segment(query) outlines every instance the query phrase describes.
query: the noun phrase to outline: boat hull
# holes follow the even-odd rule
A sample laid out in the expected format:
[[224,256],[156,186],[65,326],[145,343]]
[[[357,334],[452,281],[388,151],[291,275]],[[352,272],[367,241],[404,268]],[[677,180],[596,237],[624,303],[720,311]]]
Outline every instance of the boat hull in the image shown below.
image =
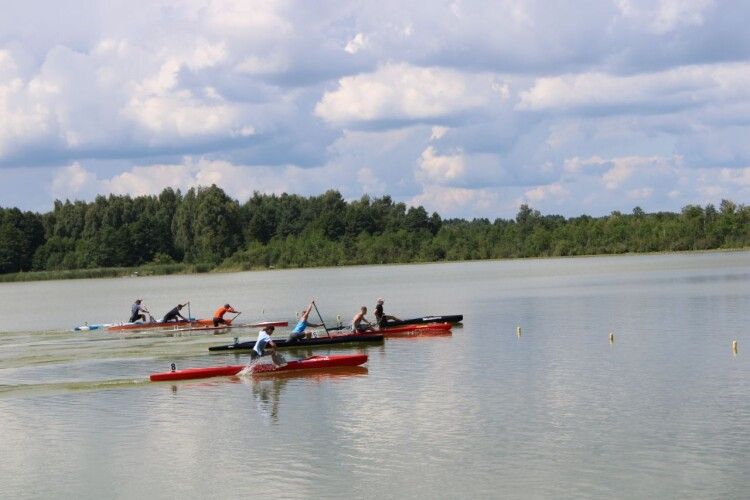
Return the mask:
[[[273,339],[278,348],[298,348],[320,346],[324,346],[347,343],[371,343],[382,342],[384,337],[382,333],[376,333],[372,334],[353,334],[335,335],[328,337],[320,337],[294,341],[290,341],[286,339]],[[219,352],[249,350],[255,346],[255,341],[246,341],[226,345],[209,347],[209,351],[214,352]]]
[[128,331],[149,330],[174,329],[194,325],[206,326],[207,324],[213,325],[212,320],[204,319],[197,319],[191,322],[182,320],[166,322],[136,323],[128,323],[116,324],[106,327],[106,331],[113,332]]
[[426,324],[409,324],[382,328],[377,331],[387,337],[406,336],[423,335],[421,336],[434,335],[444,335],[451,334],[452,323],[430,323]]
[[391,321],[387,322],[385,326],[389,327],[393,327],[411,324],[421,324],[444,323],[448,323],[455,324],[463,321],[463,315],[439,315],[437,316],[426,316],[418,318],[407,319],[405,320]]
[[[300,360],[292,361],[280,366],[269,363],[256,364],[252,369],[252,374],[265,374],[291,372],[303,370],[308,370],[358,366],[367,362],[367,355],[357,354],[353,355],[313,356]],[[193,368],[150,374],[150,381],[172,381],[198,379],[225,376],[234,376],[244,369],[247,365],[229,365],[223,366]]]
[[110,325],[106,327],[106,331],[113,332],[152,330],[164,330],[166,329],[180,331],[211,330],[220,330],[234,327],[243,328],[250,328],[271,326],[278,327],[284,327],[288,326],[288,321],[269,321],[250,324],[233,325],[230,319],[215,328],[213,324],[213,319],[203,318],[190,321],[159,322],[147,323],[126,323]]

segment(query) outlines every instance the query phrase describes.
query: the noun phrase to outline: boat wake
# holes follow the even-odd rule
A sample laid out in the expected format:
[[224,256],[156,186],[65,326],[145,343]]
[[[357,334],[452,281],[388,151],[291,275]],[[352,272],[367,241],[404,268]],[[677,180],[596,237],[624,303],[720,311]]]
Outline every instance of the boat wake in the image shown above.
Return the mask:
[[0,385],[0,395],[5,396],[16,396],[42,394],[54,394],[63,392],[90,391],[136,387],[141,386],[149,382],[148,379],[114,379],[112,380],[86,381],[49,383]]

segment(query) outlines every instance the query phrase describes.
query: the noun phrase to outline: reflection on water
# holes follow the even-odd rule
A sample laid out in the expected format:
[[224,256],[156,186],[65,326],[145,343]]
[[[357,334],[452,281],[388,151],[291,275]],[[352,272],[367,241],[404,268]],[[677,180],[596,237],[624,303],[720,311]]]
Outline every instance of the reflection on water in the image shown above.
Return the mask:
[[[744,498],[750,486],[746,463],[750,442],[750,358],[747,354],[750,301],[750,252],[532,260],[354,268],[0,285],[0,498],[181,497],[354,498]],[[191,367],[247,363],[248,353],[208,354],[208,347],[228,343],[234,334],[139,338],[67,331],[71,325],[117,319],[135,296],[144,295],[154,310],[184,297],[186,289],[198,315],[210,314],[218,297],[226,297],[254,319],[289,319],[314,294],[325,319],[351,316],[358,306],[383,295],[395,316],[464,313],[466,322],[447,337],[387,339],[382,344],[285,350],[287,359],[336,353],[367,353],[368,366],[329,372],[275,374],[271,377],[225,378],[167,384],[147,382],[150,373],[168,370],[171,363]],[[36,302],[52,313],[31,320],[15,313]],[[255,480],[250,471],[260,471],[273,480]],[[83,317],[94,310],[102,317]]]
[[293,379],[303,379],[310,383],[316,383],[336,381],[343,378],[362,376],[367,375],[368,371],[366,367],[358,366],[356,367],[344,367],[333,370],[319,370],[308,372],[289,372],[272,374],[266,373],[261,376],[251,375],[237,378],[244,384],[250,386],[252,393],[257,405],[258,412],[266,423],[277,423],[282,389]]

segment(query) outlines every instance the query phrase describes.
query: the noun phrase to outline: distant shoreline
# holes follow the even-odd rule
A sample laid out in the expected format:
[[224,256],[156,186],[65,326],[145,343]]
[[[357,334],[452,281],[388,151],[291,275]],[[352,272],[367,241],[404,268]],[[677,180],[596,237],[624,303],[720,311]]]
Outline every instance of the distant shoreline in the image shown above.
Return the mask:
[[340,266],[280,266],[245,268],[235,265],[186,264],[180,263],[157,265],[147,265],[132,267],[114,267],[50,271],[36,271],[0,274],[0,283],[9,283],[39,281],[51,281],[77,279],[117,278],[176,275],[186,275],[212,273],[229,273],[255,271],[301,269],[332,269],[340,267],[430,264],[466,262],[567,259],[601,257],[664,255],[677,255],[711,253],[744,252],[750,251],[750,246],[739,248],[727,248],[692,250],[615,253],[608,253],[566,256],[537,256],[488,259],[447,260],[379,263],[351,264]]

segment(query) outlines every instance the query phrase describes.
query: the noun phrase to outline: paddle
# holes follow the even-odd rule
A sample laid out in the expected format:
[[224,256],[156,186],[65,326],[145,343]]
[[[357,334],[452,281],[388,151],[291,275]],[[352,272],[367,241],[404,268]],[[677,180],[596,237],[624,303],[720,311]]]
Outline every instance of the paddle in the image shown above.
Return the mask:
[[238,312],[227,322],[227,326],[231,326],[236,319],[241,313],[242,312]]
[[[149,323],[155,323],[159,321],[158,319],[155,319],[150,311],[144,308],[144,310],[148,315]],[[144,316],[144,323],[146,323],[145,314]]]
[[[145,306],[145,304],[141,303],[140,311],[144,312],[143,319],[143,323],[151,322],[152,324],[154,321],[154,319],[150,312]],[[148,314],[148,320],[150,321],[147,321],[146,314]],[[138,318],[136,318],[135,322],[137,323],[138,322]]]
[[327,328],[323,319],[319,311],[315,302],[316,301],[312,301],[312,303],[320,320],[323,327],[326,332],[327,336],[330,337],[329,329]]

